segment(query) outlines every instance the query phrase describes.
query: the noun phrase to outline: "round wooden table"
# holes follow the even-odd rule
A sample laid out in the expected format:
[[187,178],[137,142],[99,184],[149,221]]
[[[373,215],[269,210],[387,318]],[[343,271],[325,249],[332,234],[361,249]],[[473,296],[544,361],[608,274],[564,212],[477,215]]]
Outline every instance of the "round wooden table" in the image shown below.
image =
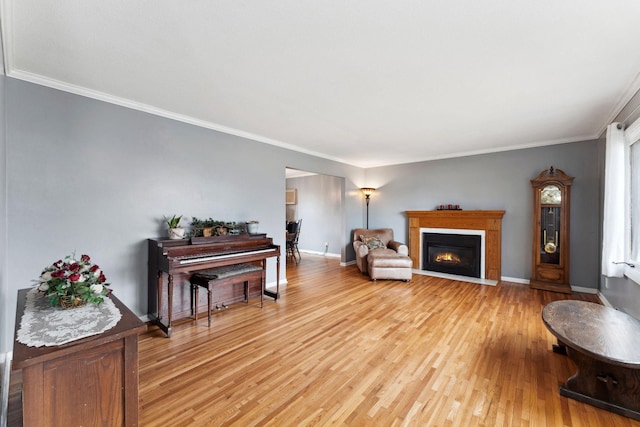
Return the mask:
[[567,380],[566,385],[560,385],[560,394],[640,421],[640,321],[620,311],[597,304],[583,301],[564,300],[550,303],[543,309],[542,318],[547,328],[558,340],[558,345],[553,351],[568,355],[576,364],[577,372]]

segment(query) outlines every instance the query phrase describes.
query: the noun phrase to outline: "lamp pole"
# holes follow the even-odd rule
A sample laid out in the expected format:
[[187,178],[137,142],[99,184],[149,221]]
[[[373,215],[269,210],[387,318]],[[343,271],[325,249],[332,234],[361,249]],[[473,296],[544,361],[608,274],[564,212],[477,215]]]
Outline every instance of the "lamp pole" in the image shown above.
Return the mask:
[[365,197],[366,207],[366,227],[368,230],[369,226],[369,206],[370,198],[371,194],[376,190],[374,188],[364,187],[366,188],[361,188],[361,190]]
[[366,227],[368,230],[369,226],[369,210],[370,194],[366,194],[368,195],[365,195],[366,207]]

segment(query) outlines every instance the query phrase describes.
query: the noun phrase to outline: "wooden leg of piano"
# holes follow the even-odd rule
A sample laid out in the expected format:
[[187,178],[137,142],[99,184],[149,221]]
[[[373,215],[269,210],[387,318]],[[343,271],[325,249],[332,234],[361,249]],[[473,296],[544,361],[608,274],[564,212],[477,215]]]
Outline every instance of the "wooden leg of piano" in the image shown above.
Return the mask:
[[157,279],[157,300],[156,317],[158,324],[162,318],[162,285],[163,273],[160,269],[158,272]]
[[172,315],[173,293],[173,277],[170,273],[168,276],[168,289],[167,293],[168,305],[168,317],[167,315],[168,324],[163,323],[163,273],[160,269],[158,272],[157,295],[157,307],[155,323],[169,338],[171,335],[171,323]]
[[[280,266],[280,257],[278,254],[277,258],[276,271],[276,292],[270,291],[272,290],[266,289],[264,282],[265,282],[263,279],[263,290],[262,294],[266,295],[272,298],[277,301],[279,297],[279,288]],[[263,264],[263,269],[265,269],[264,265]]]
[[265,291],[266,273],[266,260],[265,258],[262,262],[261,282],[260,303],[260,307],[263,308],[263,304]]
[[171,325],[172,318],[173,300],[173,275],[169,273],[168,278],[168,307],[167,332],[166,330],[167,337],[170,337],[172,332]]

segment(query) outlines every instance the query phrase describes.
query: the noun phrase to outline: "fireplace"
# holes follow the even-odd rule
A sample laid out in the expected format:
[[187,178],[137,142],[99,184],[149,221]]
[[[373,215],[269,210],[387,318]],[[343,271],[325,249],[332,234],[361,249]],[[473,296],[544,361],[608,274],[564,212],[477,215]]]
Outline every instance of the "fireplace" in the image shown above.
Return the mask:
[[422,270],[479,278],[481,277],[482,245],[482,236],[477,234],[466,234],[432,233],[427,232],[422,234]]
[[481,272],[480,279],[470,277],[470,281],[490,281],[497,284],[501,277],[501,222],[505,211],[461,210],[434,210],[432,211],[405,211],[408,218],[409,250],[409,255],[412,259],[415,272],[424,271],[422,265],[423,260],[422,251],[422,233],[431,232],[455,234],[482,234],[482,258],[480,270]]

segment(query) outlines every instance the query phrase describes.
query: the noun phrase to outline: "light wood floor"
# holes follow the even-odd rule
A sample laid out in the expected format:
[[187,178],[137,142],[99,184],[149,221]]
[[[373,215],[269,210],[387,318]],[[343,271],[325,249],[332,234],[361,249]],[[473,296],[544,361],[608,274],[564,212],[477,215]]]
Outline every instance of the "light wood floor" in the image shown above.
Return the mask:
[[206,319],[177,326],[171,339],[165,338],[154,328],[140,338],[140,402],[142,426],[197,426],[201,425],[282,426],[315,425],[520,426],[640,426],[639,422],[559,396],[558,385],[574,373],[572,361],[549,350],[555,341],[541,321],[541,309],[552,300],[571,298],[596,301],[595,296],[583,294],[566,295],[529,289],[526,285],[505,283],[492,287],[415,275],[410,283],[391,281],[371,282],[353,267],[340,267],[337,260],[306,255],[298,266],[287,268],[288,282],[279,301],[266,300],[261,311],[257,299],[248,306],[240,303],[216,314],[211,328],[207,328]]
[[[526,285],[505,283],[492,287],[415,275],[410,283],[391,281],[371,282],[353,267],[340,267],[338,260],[305,254],[300,265],[287,268],[289,282],[278,302],[266,298],[262,311],[256,298],[248,306],[241,302],[215,314],[211,329],[206,326],[206,317],[195,324],[189,321],[177,325],[171,339],[167,339],[153,326],[140,339],[140,426],[298,426],[323,425],[374,426],[640,426],[638,422],[558,395],[558,385],[574,373],[572,361],[549,350],[555,341],[541,321],[541,309],[552,300],[571,298],[595,301],[595,295],[577,294],[570,295],[530,290]],[[20,374],[12,373],[9,426],[20,425]]]

